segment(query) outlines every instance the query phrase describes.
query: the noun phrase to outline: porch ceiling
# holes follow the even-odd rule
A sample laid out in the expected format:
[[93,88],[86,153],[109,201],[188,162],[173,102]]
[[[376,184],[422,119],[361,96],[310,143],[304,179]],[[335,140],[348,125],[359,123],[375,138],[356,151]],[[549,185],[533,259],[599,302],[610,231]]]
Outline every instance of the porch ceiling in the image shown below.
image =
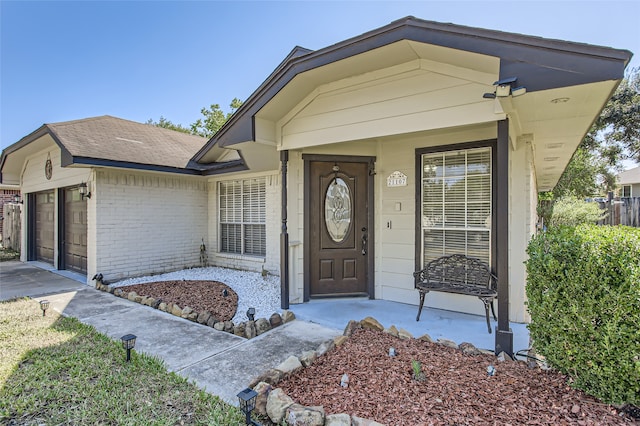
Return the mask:
[[577,147],[617,86],[618,80],[595,83],[552,89],[529,93],[515,98],[506,98],[502,103],[503,109],[507,112],[512,123],[512,129],[517,135],[510,135],[515,143],[530,142],[533,148],[538,191],[547,191],[553,189],[567,165]]

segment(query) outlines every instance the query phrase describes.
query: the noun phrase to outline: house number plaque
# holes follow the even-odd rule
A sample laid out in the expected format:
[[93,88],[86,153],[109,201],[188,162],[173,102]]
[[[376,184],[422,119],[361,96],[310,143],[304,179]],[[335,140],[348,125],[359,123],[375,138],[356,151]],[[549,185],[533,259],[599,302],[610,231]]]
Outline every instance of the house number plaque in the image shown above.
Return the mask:
[[399,171],[395,171],[389,175],[387,179],[387,185],[388,187],[392,187],[407,186],[407,176],[401,172]]

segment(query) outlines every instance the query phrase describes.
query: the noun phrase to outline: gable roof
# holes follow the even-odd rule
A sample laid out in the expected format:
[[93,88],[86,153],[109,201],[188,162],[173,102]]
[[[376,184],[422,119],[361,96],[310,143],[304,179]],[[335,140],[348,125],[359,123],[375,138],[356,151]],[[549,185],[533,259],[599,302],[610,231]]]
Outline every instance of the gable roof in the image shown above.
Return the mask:
[[48,135],[60,147],[62,154],[62,166],[81,165],[108,166],[191,174],[201,174],[206,167],[192,163],[189,159],[206,143],[206,138],[167,129],[148,124],[144,124],[106,115],[96,117],[64,122],[45,124],[16,143],[3,150],[0,160],[0,170],[4,172],[8,157],[17,155],[31,144],[37,145],[37,141]]
[[[601,81],[621,79],[632,55],[630,51],[579,43],[547,39],[531,36],[423,20],[408,16],[382,27],[316,51],[311,51],[295,48],[267,79],[253,93],[235,113],[194,157],[193,161],[201,161],[213,146],[226,147],[255,140],[255,115],[289,83],[298,75],[402,40],[407,40],[500,58],[499,78],[517,76],[519,84],[526,86],[527,92],[531,92]],[[360,69],[352,71],[362,73],[368,70]]]
[[640,166],[633,168],[620,173],[618,176],[618,180],[619,184],[624,185],[640,183]]

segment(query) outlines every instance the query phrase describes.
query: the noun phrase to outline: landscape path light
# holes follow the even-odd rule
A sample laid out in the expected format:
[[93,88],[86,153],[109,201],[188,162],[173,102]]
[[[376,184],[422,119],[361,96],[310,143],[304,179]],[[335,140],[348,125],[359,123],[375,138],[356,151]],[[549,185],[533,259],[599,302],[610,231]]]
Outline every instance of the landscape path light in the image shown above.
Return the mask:
[[250,388],[246,388],[237,394],[239,401],[240,410],[245,414],[245,419],[246,425],[261,426],[260,424],[256,422],[251,419],[251,413],[254,409],[256,404],[257,392]]
[[254,321],[256,312],[255,308],[251,307],[247,310],[246,314],[249,321]]
[[123,347],[127,352],[126,362],[130,362],[130,355],[131,351],[135,346],[135,344],[137,336],[136,336],[132,334],[128,334],[121,337],[122,345]]
[[43,315],[43,318],[46,314],[46,311],[49,307],[50,306],[50,302],[49,301],[45,299],[46,300],[42,300],[38,303],[40,303],[40,307],[42,311]]

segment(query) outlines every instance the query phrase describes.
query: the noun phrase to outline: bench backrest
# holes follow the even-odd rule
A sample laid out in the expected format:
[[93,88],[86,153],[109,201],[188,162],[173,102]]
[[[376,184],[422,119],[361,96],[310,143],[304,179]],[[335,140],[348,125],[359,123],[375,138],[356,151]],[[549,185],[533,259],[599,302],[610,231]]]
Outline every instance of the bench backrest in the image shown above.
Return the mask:
[[489,267],[487,264],[479,259],[457,254],[441,257],[428,263],[425,268],[415,274],[416,284],[420,282],[436,282],[446,284],[472,286],[495,289],[496,285]]

